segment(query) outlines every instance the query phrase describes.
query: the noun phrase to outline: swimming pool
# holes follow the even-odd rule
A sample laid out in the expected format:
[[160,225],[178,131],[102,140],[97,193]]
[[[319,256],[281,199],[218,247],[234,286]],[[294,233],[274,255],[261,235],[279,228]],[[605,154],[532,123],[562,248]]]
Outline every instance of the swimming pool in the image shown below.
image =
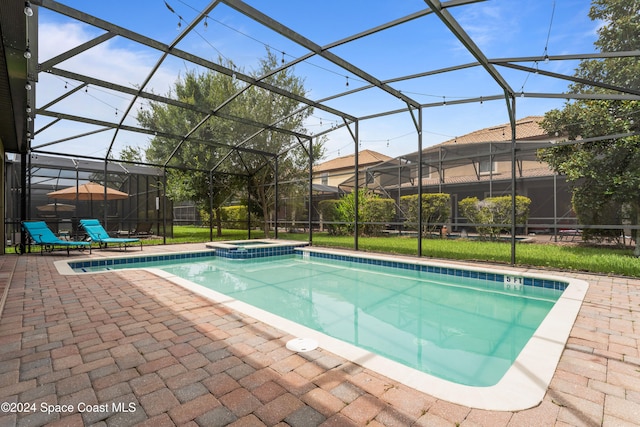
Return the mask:
[[[523,360],[533,357],[535,365],[542,359],[554,358],[554,354],[535,346],[552,338],[561,344],[547,380],[552,374],[577,311],[574,293],[585,286],[569,286],[569,280],[550,277],[524,277],[511,271],[503,272],[464,269],[459,266],[432,265],[414,260],[390,260],[372,256],[358,256],[308,248],[296,251],[301,254],[239,261],[218,258],[205,251],[184,259],[150,259],[144,265],[139,262],[113,264],[108,268],[135,267],[154,267],[162,270],[157,273],[218,301],[222,301],[271,324],[281,324],[282,317],[288,321],[283,329],[296,335],[316,337],[324,348],[357,361],[367,359],[368,365],[381,365],[380,372],[393,378],[399,375],[411,386],[448,400],[486,409],[502,409],[506,406],[522,405],[522,395],[530,395],[531,384],[517,383],[520,389],[514,392],[512,383],[505,388],[505,384],[532,375],[519,369]],[[571,305],[575,311],[559,325],[557,316],[550,321],[547,312],[570,311]],[[495,398],[508,400],[489,402],[492,389]],[[567,332],[564,337],[557,338],[558,330]],[[534,371],[535,366],[523,366]],[[414,375],[417,369],[424,375]],[[534,349],[527,351],[533,341]]]

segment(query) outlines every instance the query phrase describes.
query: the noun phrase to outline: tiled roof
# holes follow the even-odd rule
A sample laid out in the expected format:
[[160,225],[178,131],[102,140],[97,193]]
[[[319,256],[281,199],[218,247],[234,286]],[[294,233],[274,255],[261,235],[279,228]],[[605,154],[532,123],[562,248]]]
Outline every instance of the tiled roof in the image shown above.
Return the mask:
[[[344,156],[329,160],[318,165],[313,168],[314,173],[346,169],[354,166],[355,162],[355,154]],[[392,158],[383,154],[370,150],[364,150],[359,152],[359,156],[358,161],[360,166],[367,166],[377,164],[386,161],[391,160]]]
[[[444,184],[463,184],[470,183],[487,182],[491,180],[495,182],[499,181],[510,180],[511,178],[511,171],[506,172],[499,172],[492,175],[481,175],[478,179],[478,176],[473,175],[446,177]],[[547,167],[541,165],[541,167],[522,170],[522,174],[517,176],[517,179],[528,178],[535,178],[550,177],[554,175],[554,172]],[[439,180],[437,176],[429,178],[423,178],[423,186],[434,186],[439,184]],[[402,187],[411,187],[414,185],[406,182]]]
[[[459,136],[444,142],[438,145],[463,144],[489,142],[509,141],[511,138],[511,127],[510,123],[499,125],[486,128],[469,133],[465,135]],[[525,140],[532,140],[548,138],[548,134],[541,127],[539,123],[544,118],[541,116],[529,116],[516,121],[516,138],[518,141]]]

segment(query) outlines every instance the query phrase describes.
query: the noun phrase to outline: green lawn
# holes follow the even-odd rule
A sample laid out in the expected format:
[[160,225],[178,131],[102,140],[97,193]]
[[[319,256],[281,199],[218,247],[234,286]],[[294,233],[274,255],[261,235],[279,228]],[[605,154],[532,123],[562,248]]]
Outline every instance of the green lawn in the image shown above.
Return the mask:
[[[640,259],[633,257],[631,249],[619,249],[608,247],[558,246],[550,244],[526,243],[517,243],[516,248],[516,264],[522,266],[532,266],[546,268],[636,277],[640,277]],[[485,242],[455,239],[448,240],[434,239],[423,239],[423,256],[456,260],[466,260],[483,261],[509,264],[511,259],[511,243],[497,242]],[[360,237],[359,242],[359,249],[365,251],[409,255],[417,255],[417,242],[415,238],[407,237]],[[166,243],[205,242],[210,240],[208,228],[188,226],[174,226],[174,238],[168,238]],[[353,249],[353,238],[346,236],[330,236],[325,233],[314,233],[313,242],[314,246],[335,247]],[[234,240],[247,238],[247,231],[224,229],[222,238],[217,238],[214,231],[214,240]],[[280,233],[278,238],[296,240],[308,240],[308,234]],[[259,231],[251,231],[251,238],[264,238],[264,233]],[[144,244],[161,244],[162,240],[147,239]]]

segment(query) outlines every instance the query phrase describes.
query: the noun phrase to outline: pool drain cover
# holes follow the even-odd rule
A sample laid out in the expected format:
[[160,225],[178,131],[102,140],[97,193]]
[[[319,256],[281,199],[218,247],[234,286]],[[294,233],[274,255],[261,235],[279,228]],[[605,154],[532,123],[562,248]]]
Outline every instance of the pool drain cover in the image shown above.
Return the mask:
[[287,341],[286,348],[292,351],[299,352],[306,352],[311,351],[317,348],[319,344],[315,340],[308,338],[294,338],[294,339]]

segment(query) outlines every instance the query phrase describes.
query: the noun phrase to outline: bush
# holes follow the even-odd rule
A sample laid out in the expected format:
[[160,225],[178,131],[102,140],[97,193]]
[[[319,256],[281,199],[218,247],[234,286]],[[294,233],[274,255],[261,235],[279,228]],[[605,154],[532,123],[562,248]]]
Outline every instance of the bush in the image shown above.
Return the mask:
[[[234,206],[226,206],[221,208],[221,220],[224,228],[235,229],[247,229],[247,207],[243,205],[236,205]],[[209,210],[203,209],[199,211],[204,226],[209,226],[210,224]],[[254,225],[258,224],[258,219],[256,215],[252,213],[251,216],[251,224]]]
[[[340,218],[337,207],[341,200],[333,199],[329,200],[324,200],[319,202],[318,207],[319,211],[322,216],[323,221],[330,222],[335,222],[340,221]],[[337,235],[344,234],[341,229],[340,224],[324,224],[327,230],[330,235]]]
[[[393,221],[394,211],[394,201],[391,199],[382,198],[374,193],[361,188],[358,192],[358,221],[361,225],[359,228],[360,235],[374,236],[380,235],[385,228],[387,223]],[[338,200],[327,200],[319,203],[319,208],[325,221],[331,221],[340,222],[344,224],[326,224],[330,234],[336,235],[343,234],[353,234],[355,226],[355,193],[353,192],[344,196]]]
[[[445,193],[428,193],[422,195],[422,206],[423,232],[429,234],[432,232],[436,232],[440,224],[447,222],[451,213],[451,208],[450,195]],[[400,201],[402,210],[407,221],[413,223],[417,223],[419,210],[418,203],[418,195],[402,196]]]
[[[574,189],[572,200],[572,204],[578,220],[580,224],[602,225],[621,224],[623,212],[628,211],[622,204],[610,198],[604,197],[593,197],[591,188],[586,190],[580,187]],[[582,230],[582,238],[586,241],[601,243],[605,241],[612,241],[621,244],[621,237],[623,233],[622,227],[615,229],[609,229],[587,228]]]
[[[512,196],[502,196],[489,198],[480,201],[475,197],[466,198],[460,201],[458,205],[463,216],[472,223],[476,224],[476,229],[481,238],[489,238],[496,241],[502,231],[510,231],[511,227],[512,207]],[[516,224],[526,224],[528,218],[531,199],[524,196],[516,196]]]

